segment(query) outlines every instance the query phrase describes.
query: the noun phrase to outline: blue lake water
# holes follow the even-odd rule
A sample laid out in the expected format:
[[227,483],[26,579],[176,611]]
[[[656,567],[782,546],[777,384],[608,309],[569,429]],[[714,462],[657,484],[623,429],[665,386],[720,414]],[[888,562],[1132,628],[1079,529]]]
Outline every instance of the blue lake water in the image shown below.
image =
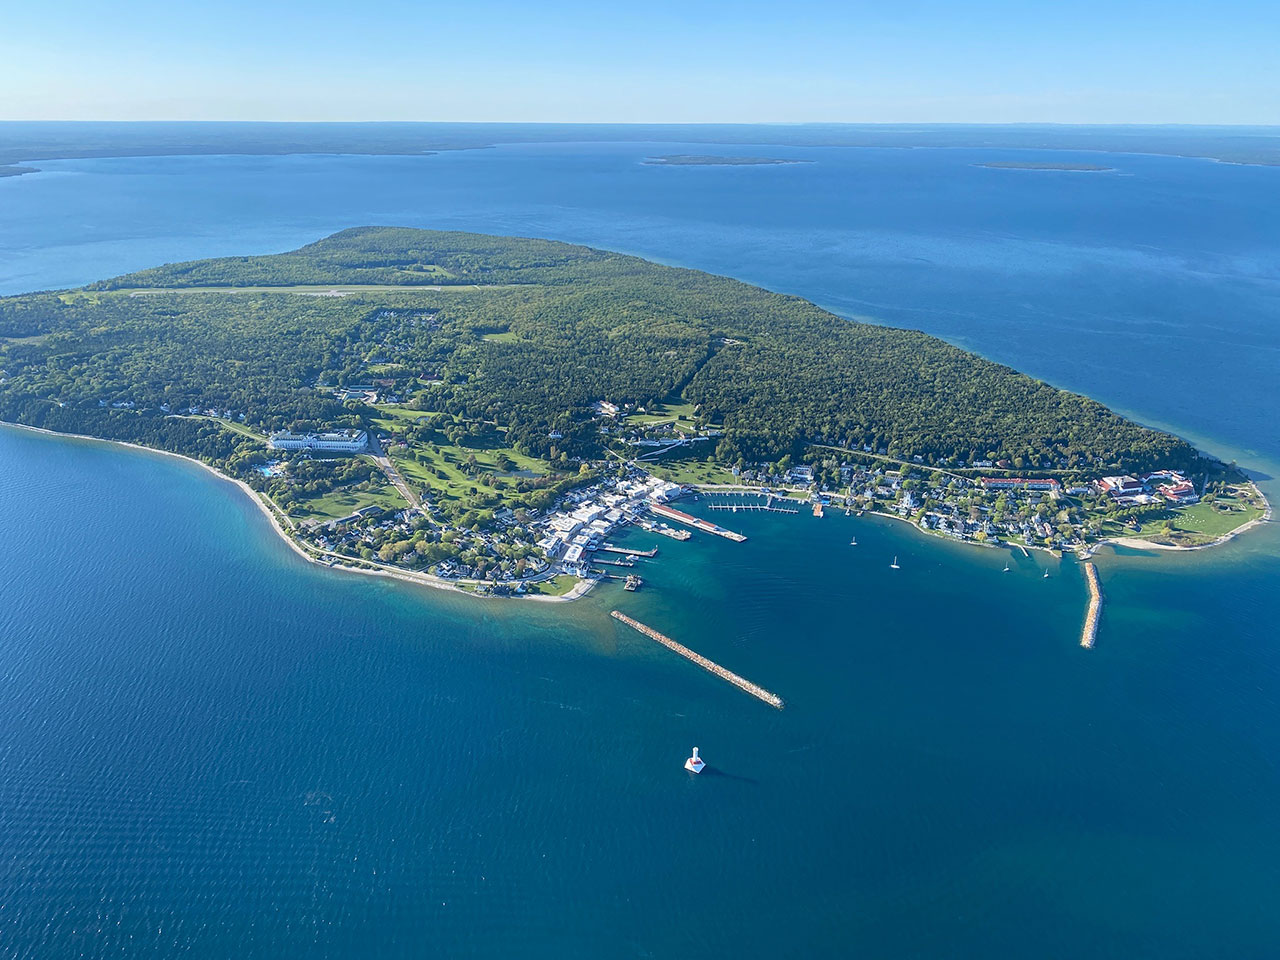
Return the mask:
[[[1077,648],[1085,591],[1074,564],[1020,558],[938,542],[890,521],[733,514],[748,543],[663,541],[637,596],[606,586],[574,605],[483,602],[304,565],[229,485],[179,460],[0,429],[0,938],[5,956],[495,956],[1270,957],[1280,939],[1279,662],[1280,543],[1271,525],[1207,555],[1101,558],[1107,605],[1096,650]],[[430,157],[218,157],[41,162],[44,173],[0,181],[0,292],[70,285],[169,260],[286,249],[348,225],[387,223],[560,237],[724,273],[811,298],[838,311],[926,330],[1180,432],[1269,476],[1280,463],[1280,170],[1157,157],[1099,155],[1114,173],[983,170],[975,162],[1028,158],[1025,152],[560,143],[459,152]],[[617,605],[787,698],[777,713],[612,623]],[[682,152],[798,156],[817,163],[757,168],[643,166],[645,155]],[[679,766],[697,742],[713,769],[694,781]]]

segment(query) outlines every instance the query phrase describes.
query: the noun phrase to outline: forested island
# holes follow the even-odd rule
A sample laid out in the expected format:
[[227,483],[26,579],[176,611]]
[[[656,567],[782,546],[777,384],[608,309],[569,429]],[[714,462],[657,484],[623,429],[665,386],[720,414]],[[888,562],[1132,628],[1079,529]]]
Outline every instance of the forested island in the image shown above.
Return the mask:
[[779,165],[809,163],[814,161],[805,159],[760,157],[700,155],[667,155],[647,158],[643,161],[646,165],[675,166],[730,166]]
[[[838,490],[849,505],[894,513],[966,538],[1018,538],[1039,546],[1075,547],[1132,530],[1192,492],[1242,524],[1265,508],[1240,476],[1170,434],[1138,425],[1098,404],[914,331],[850,322],[802,300],[705,273],[553,241],[395,228],[350,229],[289,253],[171,264],[66,291],[0,298],[0,420],[63,432],[131,442],[196,458],[257,491],[292,538],[314,558],[414,571],[480,588],[493,579],[535,592],[562,593],[589,571],[555,535],[557,516],[595,498],[617,510],[639,510],[663,481],[782,486],[819,497]],[[1141,478],[1141,489],[1097,486],[1101,479]]]

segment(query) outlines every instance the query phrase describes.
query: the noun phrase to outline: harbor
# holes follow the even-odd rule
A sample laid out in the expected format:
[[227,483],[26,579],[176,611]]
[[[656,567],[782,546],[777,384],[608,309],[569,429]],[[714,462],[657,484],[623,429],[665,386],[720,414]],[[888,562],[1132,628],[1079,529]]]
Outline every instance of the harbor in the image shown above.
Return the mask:
[[1097,633],[1102,605],[1102,596],[1099,577],[1094,562],[1084,562],[1084,570],[1091,597],[1087,612],[1080,643],[1082,648],[1091,649],[1094,645]]
[[799,513],[797,502],[786,497],[776,497],[771,494],[765,496],[758,494],[736,494],[740,501],[731,500],[708,503],[707,508],[711,510],[736,512],[741,511],[750,511],[795,514]]
[[700,531],[717,535],[736,542],[745,542],[747,538],[743,535],[727,529],[664,504],[655,503],[650,506],[651,513],[686,525]]
[[648,626],[616,610],[610,612],[613,618],[655,641],[713,674],[727,681],[745,692],[778,709],[782,709],[784,705],[782,698],[723,667]]

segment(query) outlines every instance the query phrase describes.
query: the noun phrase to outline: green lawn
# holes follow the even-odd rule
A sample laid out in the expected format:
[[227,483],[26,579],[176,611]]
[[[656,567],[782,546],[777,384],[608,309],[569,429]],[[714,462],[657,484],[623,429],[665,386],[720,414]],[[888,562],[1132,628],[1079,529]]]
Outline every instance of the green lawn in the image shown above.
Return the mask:
[[650,473],[676,483],[687,484],[732,484],[737,482],[737,478],[726,468],[718,464],[695,460],[672,460],[667,462],[657,461],[646,461],[643,465]]
[[562,596],[568,593],[579,582],[579,578],[565,574],[560,574],[549,580],[528,585],[528,593],[549,596]]
[[[1264,509],[1241,498],[1220,495],[1212,502],[1202,502],[1184,507],[1173,508],[1141,515],[1138,520],[1142,528],[1138,533],[1116,521],[1106,521],[1102,531],[1104,536],[1136,537],[1158,543],[1183,546],[1194,546],[1212,541],[1261,516]],[[1166,521],[1171,522],[1171,529],[1166,531]]]
[[644,414],[634,413],[626,418],[626,423],[641,426],[674,421],[680,427],[687,430],[694,429],[695,406],[692,402],[677,400],[662,403],[655,407],[648,408]]
[[309,518],[338,519],[348,516],[357,510],[374,504],[394,510],[403,509],[408,505],[398,491],[390,483],[367,490],[338,489],[312,498],[300,500],[290,508],[290,514],[296,518]]
[[[470,487],[475,486],[480,493],[491,490],[497,493],[513,489],[522,477],[513,474],[520,470],[539,477],[551,474],[550,465],[545,461],[523,455],[506,444],[505,433],[488,425],[480,424],[457,444],[453,444],[442,434],[436,433],[430,442],[413,442],[407,451],[388,443],[388,454],[409,483],[424,490],[430,489],[434,496],[450,499],[470,498]],[[381,415],[373,424],[382,432],[393,433],[423,416],[431,416],[428,412],[395,407],[377,406]],[[465,470],[470,457],[475,457],[475,466],[480,472],[495,475],[496,483],[491,487],[481,486],[479,474],[470,477]],[[498,460],[504,454],[511,464],[504,472],[499,467]]]

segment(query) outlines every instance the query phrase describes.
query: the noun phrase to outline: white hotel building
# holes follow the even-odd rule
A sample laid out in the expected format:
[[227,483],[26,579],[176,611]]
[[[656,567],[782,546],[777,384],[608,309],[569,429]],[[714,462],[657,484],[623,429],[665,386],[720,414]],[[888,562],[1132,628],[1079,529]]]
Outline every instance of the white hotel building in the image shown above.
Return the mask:
[[367,449],[367,435],[365,431],[345,430],[338,432],[299,434],[283,431],[271,435],[269,444],[272,449],[283,450],[305,450],[325,452],[345,452],[350,453],[361,452]]

